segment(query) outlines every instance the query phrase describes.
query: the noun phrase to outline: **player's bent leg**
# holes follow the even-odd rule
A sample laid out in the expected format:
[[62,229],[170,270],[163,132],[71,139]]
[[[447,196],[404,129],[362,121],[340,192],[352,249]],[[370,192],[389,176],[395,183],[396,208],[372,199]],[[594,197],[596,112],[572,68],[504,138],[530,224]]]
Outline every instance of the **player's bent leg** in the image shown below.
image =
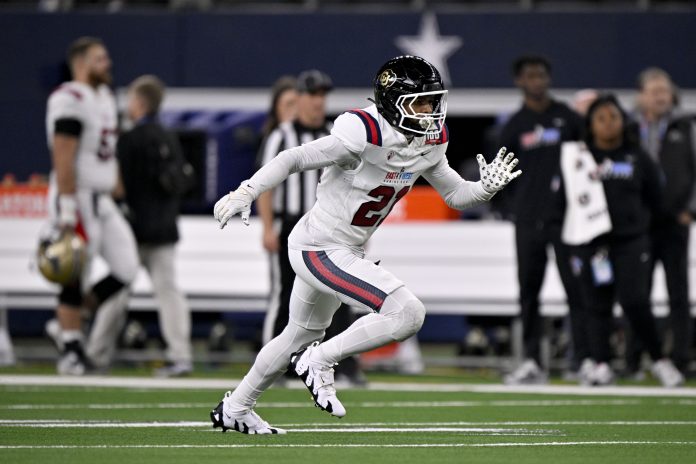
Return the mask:
[[210,412],[210,417],[214,428],[221,428],[223,433],[230,429],[245,434],[286,434],[287,432],[283,429],[272,427],[257,414],[253,409],[240,413],[230,410],[227,400],[231,397],[232,393],[228,390],[220,403]]
[[322,251],[292,250],[288,254],[298,277],[310,283],[312,287],[334,295],[348,305],[362,307],[375,312],[360,318],[343,332],[324,343],[309,348],[292,356],[290,367],[305,383],[312,394],[317,406],[339,417],[345,414],[345,410],[336,397],[333,381],[332,366],[344,358],[385,345],[390,342],[405,340],[417,332],[421,326],[425,315],[425,309],[421,302],[389,272],[348,249],[335,249]]
[[253,410],[257,400],[266,389],[270,387],[277,377],[286,371],[287,362],[292,352],[324,336],[324,330],[309,330],[298,326],[291,321],[281,334],[262,348],[250,370],[233,392],[227,392],[218,406],[211,411],[211,418],[214,428],[223,427],[223,432],[229,429],[244,433],[264,434],[269,433],[286,433],[281,429],[270,427]]
[[130,284],[135,280],[139,267],[139,261],[135,239],[132,230],[116,207],[112,199],[107,195],[99,195],[90,230],[91,243],[95,250],[106,262],[111,273],[96,284],[86,295],[84,305],[93,310],[100,308],[97,313],[87,346],[87,352],[103,367],[107,367],[115,352],[117,338],[125,320]]
[[360,318],[345,331],[324,343],[316,343],[293,355],[289,366],[305,383],[313,397],[317,406],[335,416],[342,417],[347,413],[337,397],[334,386],[332,366],[344,358],[377,348],[393,341],[402,341],[410,337],[418,331],[422,325],[425,314],[425,307],[406,287],[400,287],[385,299],[380,312],[367,315]]
[[297,278],[293,287],[290,306],[290,321],[286,327],[281,333],[262,348],[249,372],[226,401],[231,412],[240,415],[252,410],[257,400],[264,391],[271,386],[276,379],[286,371],[291,354],[317,340],[322,339],[334,313],[341,304],[334,295],[323,294],[310,286],[304,280]]
[[102,304],[95,316],[90,330],[85,349],[89,359],[93,362],[95,367],[104,370],[110,366],[115,356],[116,352],[118,337],[126,322],[127,316],[126,311],[126,307],[129,296],[129,288],[120,288],[122,289]]
[[345,416],[345,409],[336,396],[334,385],[334,371],[332,366],[310,365],[305,361],[319,339],[323,339],[325,329],[330,325],[333,316],[340,306],[340,302],[333,292],[329,293],[322,292],[313,287],[298,276],[294,283],[290,304],[290,322],[307,330],[322,330],[322,337],[315,339],[313,344],[309,347],[305,344],[297,348],[289,358],[290,364],[286,366],[293,374],[298,376],[305,384],[313,397],[316,406],[338,417]]
[[93,312],[97,311],[98,308],[127,285],[126,282],[111,274],[109,274],[94,284],[90,290],[84,295],[84,306],[89,310]]
[[379,313],[374,313],[361,317],[345,331],[324,343],[316,343],[292,355],[289,367],[302,379],[312,395],[316,406],[337,417],[345,416],[346,410],[338,398],[334,386],[334,371],[332,366],[344,358],[377,348],[393,341],[402,341],[414,335],[421,328],[425,315],[425,307],[406,287],[400,287],[386,298]]
[[58,335],[60,343],[61,351],[56,366],[59,375],[84,375],[91,367],[83,348],[83,336],[80,309],[82,302],[80,283],[62,288],[58,296],[59,304],[56,313],[60,328]]
[[346,357],[355,355],[378,348],[394,341],[402,341],[416,334],[423,324],[426,312],[423,304],[410,290],[402,286],[387,296],[379,313],[372,313],[360,318],[342,333],[320,345],[312,357],[312,361],[328,365],[334,364]]
[[127,286],[135,280],[139,267],[139,259],[137,245],[132,230],[113,202],[110,197],[100,197],[99,207],[100,211],[99,217],[100,221],[100,240],[98,252],[105,260],[113,277]]
[[299,326],[291,321],[281,334],[262,348],[251,368],[240,384],[231,395],[230,406],[235,412],[240,413],[252,409],[260,395],[273,384],[276,379],[286,371],[288,362],[292,353],[306,346],[315,340],[323,338],[325,329],[311,330]]

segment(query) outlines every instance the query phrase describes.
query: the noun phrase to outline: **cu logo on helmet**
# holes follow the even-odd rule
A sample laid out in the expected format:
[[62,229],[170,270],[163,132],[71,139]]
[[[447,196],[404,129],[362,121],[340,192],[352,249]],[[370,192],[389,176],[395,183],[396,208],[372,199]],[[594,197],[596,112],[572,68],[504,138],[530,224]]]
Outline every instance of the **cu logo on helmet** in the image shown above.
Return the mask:
[[396,80],[396,74],[390,69],[386,70],[380,74],[379,78],[379,82],[381,86],[387,88],[394,84]]

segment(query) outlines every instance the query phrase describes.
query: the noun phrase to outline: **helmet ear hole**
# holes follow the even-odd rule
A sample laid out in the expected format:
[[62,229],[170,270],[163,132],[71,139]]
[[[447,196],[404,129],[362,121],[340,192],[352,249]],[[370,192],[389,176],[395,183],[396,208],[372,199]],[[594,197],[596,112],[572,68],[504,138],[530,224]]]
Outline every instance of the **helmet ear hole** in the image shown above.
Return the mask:
[[47,235],[41,238],[37,252],[37,262],[39,271],[48,281],[62,285],[69,285],[79,280],[85,267],[87,259],[86,245],[83,239],[73,231],[68,229],[52,229]]
[[[385,63],[378,71],[374,81],[375,104],[380,114],[396,129],[409,135],[438,135],[442,129],[446,113],[446,92],[440,74],[434,66],[421,57],[405,55],[394,58]],[[428,96],[435,102],[430,113],[414,111],[412,105],[418,96]]]

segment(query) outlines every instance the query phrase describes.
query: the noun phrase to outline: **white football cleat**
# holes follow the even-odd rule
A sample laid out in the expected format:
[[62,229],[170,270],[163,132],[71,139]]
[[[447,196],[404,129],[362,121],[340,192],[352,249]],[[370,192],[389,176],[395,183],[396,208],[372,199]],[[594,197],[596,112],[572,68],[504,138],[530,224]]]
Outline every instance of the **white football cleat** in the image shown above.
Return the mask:
[[597,364],[594,360],[589,358],[585,358],[582,362],[577,374],[580,385],[587,386],[592,385],[592,375],[596,368]]
[[272,427],[255,412],[251,409],[242,414],[234,414],[230,413],[225,406],[225,400],[229,398],[232,392],[228,391],[221,402],[210,412],[210,417],[214,428],[222,427],[222,433],[231,430],[246,434],[287,434],[286,430],[274,427]]
[[511,373],[505,376],[503,380],[505,385],[527,385],[546,384],[548,381],[548,376],[545,374],[534,360],[528,359],[521,364]]
[[166,378],[181,377],[188,376],[193,370],[192,362],[182,361],[177,362],[173,362],[155,370],[153,373],[154,376],[160,378]]
[[73,351],[66,351],[61,354],[56,365],[58,375],[69,376],[81,376],[86,374],[87,370],[86,366],[78,354]]
[[94,367],[85,354],[82,345],[79,341],[75,340],[64,344],[63,352],[59,356],[56,366],[59,375],[74,376],[82,376],[94,370]]
[[346,410],[336,396],[336,391],[334,385],[334,372],[333,368],[322,366],[309,362],[310,353],[318,346],[319,342],[314,342],[312,345],[291,355],[289,370],[298,376],[304,383],[312,395],[315,405],[321,409],[328,412],[332,415],[340,418],[346,415]]
[[595,365],[594,369],[589,373],[588,378],[588,384],[592,386],[606,386],[611,385],[615,383],[615,376],[613,371],[607,362],[603,362]]
[[670,388],[679,386],[683,384],[685,380],[683,375],[681,373],[672,363],[669,359],[662,359],[653,363],[651,370],[652,374],[661,382],[663,386]]

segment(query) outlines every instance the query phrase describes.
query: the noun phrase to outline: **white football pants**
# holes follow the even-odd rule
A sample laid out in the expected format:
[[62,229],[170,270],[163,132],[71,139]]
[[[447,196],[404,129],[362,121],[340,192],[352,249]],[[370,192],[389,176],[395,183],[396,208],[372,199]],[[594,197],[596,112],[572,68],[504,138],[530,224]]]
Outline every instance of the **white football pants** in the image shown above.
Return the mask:
[[425,309],[420,301],[392,274],[348,249],[338,249],[318,251],[291,250],[289,252],[290,261],[297,275],[293,288],[290,304],[290,321],[282,333],[267,344],[259,353],[252,367],[229,399],[228,406],[232,412],[241,413],[252,408],[259,397],[287,368],[291,354],[324,337],[325,331],[341,302],[372,311],[359,319],[343,332],[319,346],[311,361],[321,365],[330,366],[344,358],[377,348],[391,342],[404,340],[417,332],[423,323]]

